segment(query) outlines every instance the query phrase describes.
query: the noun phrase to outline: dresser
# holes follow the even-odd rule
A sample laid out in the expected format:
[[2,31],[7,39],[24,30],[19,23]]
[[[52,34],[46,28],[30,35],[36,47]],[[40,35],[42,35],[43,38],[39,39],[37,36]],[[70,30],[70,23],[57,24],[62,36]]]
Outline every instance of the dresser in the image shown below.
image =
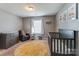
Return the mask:
[[18,36],[18,33],[0,33],[0,49],[6,49],[12,46],[17,43],[18,43],[18,38],[17,40]]

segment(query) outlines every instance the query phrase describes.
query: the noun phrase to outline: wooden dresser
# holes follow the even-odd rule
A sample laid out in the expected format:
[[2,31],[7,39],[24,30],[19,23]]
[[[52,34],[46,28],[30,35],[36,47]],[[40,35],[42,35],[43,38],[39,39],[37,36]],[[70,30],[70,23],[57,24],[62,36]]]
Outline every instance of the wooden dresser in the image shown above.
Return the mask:
[[18,42],[17,39],[18,41],[17,37],[18,39],[18,33],[0,33],[0,49],[6,49],[12,46]]

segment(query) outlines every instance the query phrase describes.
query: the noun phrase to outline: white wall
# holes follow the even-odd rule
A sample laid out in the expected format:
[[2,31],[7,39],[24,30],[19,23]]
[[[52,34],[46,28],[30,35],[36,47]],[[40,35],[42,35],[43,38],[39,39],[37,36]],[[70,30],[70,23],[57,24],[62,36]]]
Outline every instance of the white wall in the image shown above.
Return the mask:
[[31,18],[23,18],[22,22],[23,20],[23,30],[27,33],[31,33]]
[[21,18],[16,16],[4,11],[0,10],[0,34],[2,32],[7,33],[5,32],[11,33],[12,32],[16,32],[20,29],[22,29],[22,19]]
[[58,12],[56,16],[57,24],[57,29],[70,29],[79,31],[79,19],[73,20],[68,19],[70,20],[68,21],[59,22],[59,18],[60,14],[73,4],[74,3],[68,3],[67,5],[66,3],[64,7],[63,5],[63,8]]
[[[56,26],[55,22],[56,22],[55,16],[45,16],[47,17],[43,17],[44,29],[45,34],[48,34],[48,32],[56,32],[56,28],[55,24]],[[51,24],[46,24],[46,20],[47,21],[50,20],[51,22]]]
[[[47,34],[49,32],[55,32],[56,28],[55,27],[55,16],[46,16],[42,17],[28,17],[23,19],[24,30],[25,32],[29,32],[30,34],[31,30],[31,20],[34,19],[42,19],[43,20],[44,28],[44,33]],[[48,20],[51,20],[52,23],[48,25],[49,24],[46,24],[47,19]]]

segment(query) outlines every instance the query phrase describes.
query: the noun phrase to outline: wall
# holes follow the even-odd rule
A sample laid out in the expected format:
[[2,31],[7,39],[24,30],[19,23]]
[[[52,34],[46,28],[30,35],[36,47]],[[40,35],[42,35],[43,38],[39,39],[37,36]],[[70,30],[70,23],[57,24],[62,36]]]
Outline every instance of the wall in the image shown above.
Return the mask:
[[[73,20],[67,19],[70,21],[66,21],[60,22],[59,19],[59,15],[69,7],[74,3],[69,3],[71,4],[67,3],[69,4],[65,4],[62,8],[57,14],[56,16],[57,26],[57,32],[59,28],[60,29],[69,29],[79,31],[79,22],[79,18],[75,20]],[[79,32],[78,32],[76,36],[76,49],[77,47],[76,51],[76,55],[78,55],[79,57]],[[79,3],[78,5],[78,10],[79,10]],[[79,15],[79,11],[78,11],[78,15]],[[78,16],[78,17],[79,17],[79,16]]]
[[59,22],[59,15],[69,7],[74,3],[68,3],[64,5],[61,10],[57,13],[56,17],[57,23],[57,29],[70,29],[79,31],[79,20],[78,19],[74,20],[70,20],[69,18],[69,21],[65,21],[61,22],[63,23]]
[[[37,19],[35,20],[39,19],[42,19],[43,21],[44,29],[44,33],[47,34],[49,32],[55,32],[56,28],[55,27],[55,16],[44,16],[42,17],[31,17],[23,18],[24,31],[27,32],[31,33],[31,20],[33,19]],[[51,20],[52,23],[50,25],[46,24],[47,19],[48,20]]]
[[26,17],[28,18],[23,18],[22,22],[23,20],[23,30],[27,33],[31,33],[31,19],[33,18],[30,18]]
[[[44,29],[45,34],[48,34],[48,32],[56,32],[56,25],[55,27],[56,23],[55,25],[56,20],[55,22],[55,16],[45,16],[47,17],[43,17]],[[46,24],[46,21],[49,20],[53,23],[49,24]]]
[[1,10],[0,11],[0,32],[8,33],[7,32],[9,33],[14,32],[16,32],[20,29],[22,29],[22,19],[21,18],[11,14],[5,11]]

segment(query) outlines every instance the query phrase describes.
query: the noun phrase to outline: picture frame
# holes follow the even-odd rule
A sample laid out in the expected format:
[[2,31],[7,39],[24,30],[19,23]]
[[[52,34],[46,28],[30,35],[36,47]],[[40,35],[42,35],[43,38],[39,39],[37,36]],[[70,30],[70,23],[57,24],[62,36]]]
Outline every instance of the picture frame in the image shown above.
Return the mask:
[[63,15],[62,13],[59,17],[61,23],[62,21],[63,23]]
[[77,4],[74,3],[73,5],[68,8],[68,20],[74,20],[78,19],[78,4],[76,3]]
[[67,18],[68,12],[66,9],[63,13],[63,21],[66,21],[68,17]]

